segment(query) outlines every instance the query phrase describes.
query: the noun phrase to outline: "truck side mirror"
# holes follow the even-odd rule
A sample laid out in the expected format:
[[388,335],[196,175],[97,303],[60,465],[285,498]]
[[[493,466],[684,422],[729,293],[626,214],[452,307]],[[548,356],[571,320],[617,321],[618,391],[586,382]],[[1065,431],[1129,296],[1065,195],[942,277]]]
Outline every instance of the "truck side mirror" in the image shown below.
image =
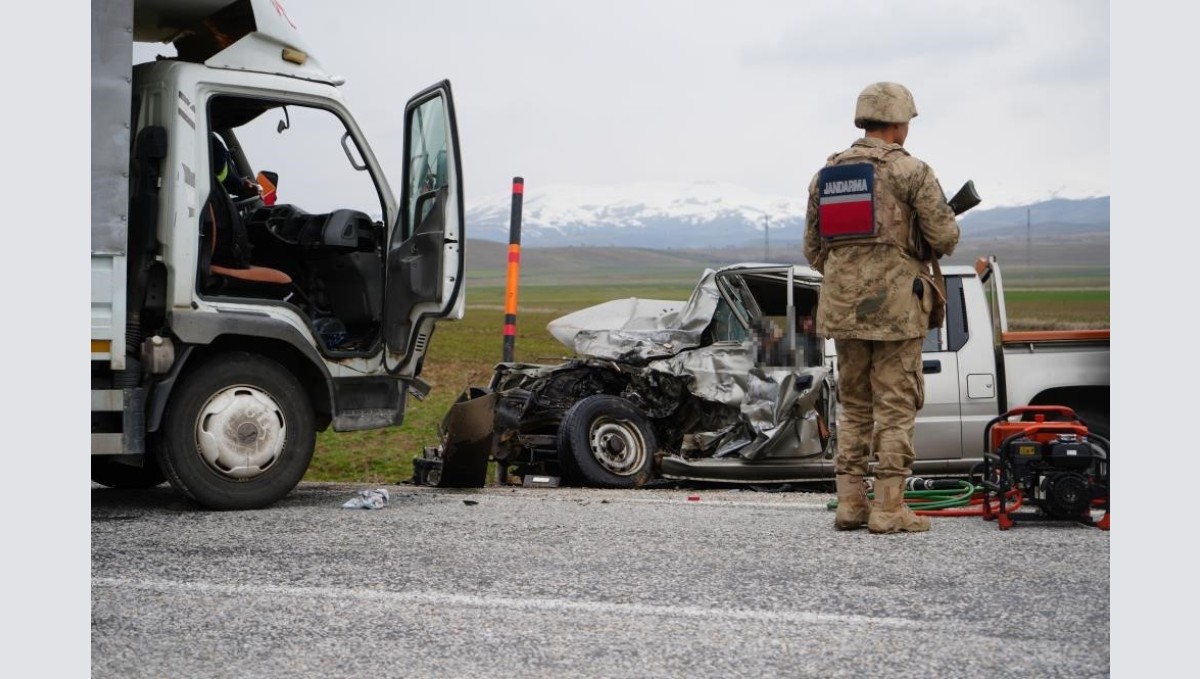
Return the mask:
[[256,179],[262,191],[262,200],[264,205],[271,206],[275,204],[277,196],[276,189],[278,182],[278,173],[270,171],[258,171]]

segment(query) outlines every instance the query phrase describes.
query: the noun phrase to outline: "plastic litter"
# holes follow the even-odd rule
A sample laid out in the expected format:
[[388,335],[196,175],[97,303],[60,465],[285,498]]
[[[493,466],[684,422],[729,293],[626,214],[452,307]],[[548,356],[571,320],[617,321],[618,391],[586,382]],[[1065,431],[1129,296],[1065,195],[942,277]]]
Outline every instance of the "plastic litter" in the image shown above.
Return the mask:
[[390,498],[387,489],[383,488],[359,491],[359,496],[344,503],[341,507],[355,509],[359,508],[366,509],[379,509],[385,507],[388,503]]

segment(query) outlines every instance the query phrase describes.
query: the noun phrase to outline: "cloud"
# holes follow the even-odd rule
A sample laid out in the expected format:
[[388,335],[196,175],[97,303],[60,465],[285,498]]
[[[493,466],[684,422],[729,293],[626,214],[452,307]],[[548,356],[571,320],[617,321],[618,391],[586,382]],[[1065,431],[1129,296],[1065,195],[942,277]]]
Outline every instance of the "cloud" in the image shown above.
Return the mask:
[[933,65],[956,59],[993,53],[1012,43],[1019,35],[1020,25],[1015,16],[1001,5],[995,7],[954,4],[879,3],[868,5],[839,3],[836,9],[811,11],[804,20],[794,20],[775,41],[766,45],[747,47],[743,53],[743,62],[750,66],[769,65],[812,68],[826,70],[884,63],[897,60],[923,61]]
[[285,0],[324,66],[348,78],[343,93],[388,172],[399,172],[402,149],[401,108],[408,95],[445,76],[454,83],[468,202],[507,192],[512,176],[526,176],[530,187],[553,183],[601,185],[632,182],[721,180],[753,190],[791,196],[803,190],[816,166],[858,134],[851,124],[856,95],[869,82],[892,79],[911,88],[921,113],[910,139],[913,153],[934,165],[950,184],[973,176],[992,202],[1016,203],[1065,184],[1064,195],[1104,194],[1108,186],[1109,6],[1096,0],[974,0],[970,3],[933,0],[894,2],[783,0],[610,1],[602,5],[535,0],[504,3],[436,3],[420,9],[421,21],[412,21],[414,8],[401,3],[356,6],[310,0]]

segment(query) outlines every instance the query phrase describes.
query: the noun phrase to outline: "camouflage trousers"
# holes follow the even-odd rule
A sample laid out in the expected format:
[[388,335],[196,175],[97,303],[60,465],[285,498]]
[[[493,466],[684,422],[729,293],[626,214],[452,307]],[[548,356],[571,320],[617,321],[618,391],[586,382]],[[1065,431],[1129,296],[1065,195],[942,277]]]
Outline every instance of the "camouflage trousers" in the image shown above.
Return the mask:
[[922,407],[924,399],[924,381],[921,369],[921,349],[923,338],[888,341],[835,339],[838,368],[838,414],[836,473],[865,477],[872,454],[878,459],[874,476],[881,478],[910,476],[914,456],[913,439],[916,412]]

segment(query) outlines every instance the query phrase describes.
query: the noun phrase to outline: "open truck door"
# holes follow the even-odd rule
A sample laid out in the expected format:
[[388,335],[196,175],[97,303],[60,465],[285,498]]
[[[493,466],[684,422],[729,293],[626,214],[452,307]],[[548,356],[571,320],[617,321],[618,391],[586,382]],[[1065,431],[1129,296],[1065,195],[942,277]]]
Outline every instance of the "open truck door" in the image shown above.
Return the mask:
[[388,372],[404,377],[415,378],[420,372],[423,357],[436,321],[444,318],[461,319],[465,301],[464,216],[460,157],[454,109],[449,81],[444,80],[418,93],[407,103],[405,111],[405,161],[401,199],[395,223],[392,228],[387,259],[384,317]]

